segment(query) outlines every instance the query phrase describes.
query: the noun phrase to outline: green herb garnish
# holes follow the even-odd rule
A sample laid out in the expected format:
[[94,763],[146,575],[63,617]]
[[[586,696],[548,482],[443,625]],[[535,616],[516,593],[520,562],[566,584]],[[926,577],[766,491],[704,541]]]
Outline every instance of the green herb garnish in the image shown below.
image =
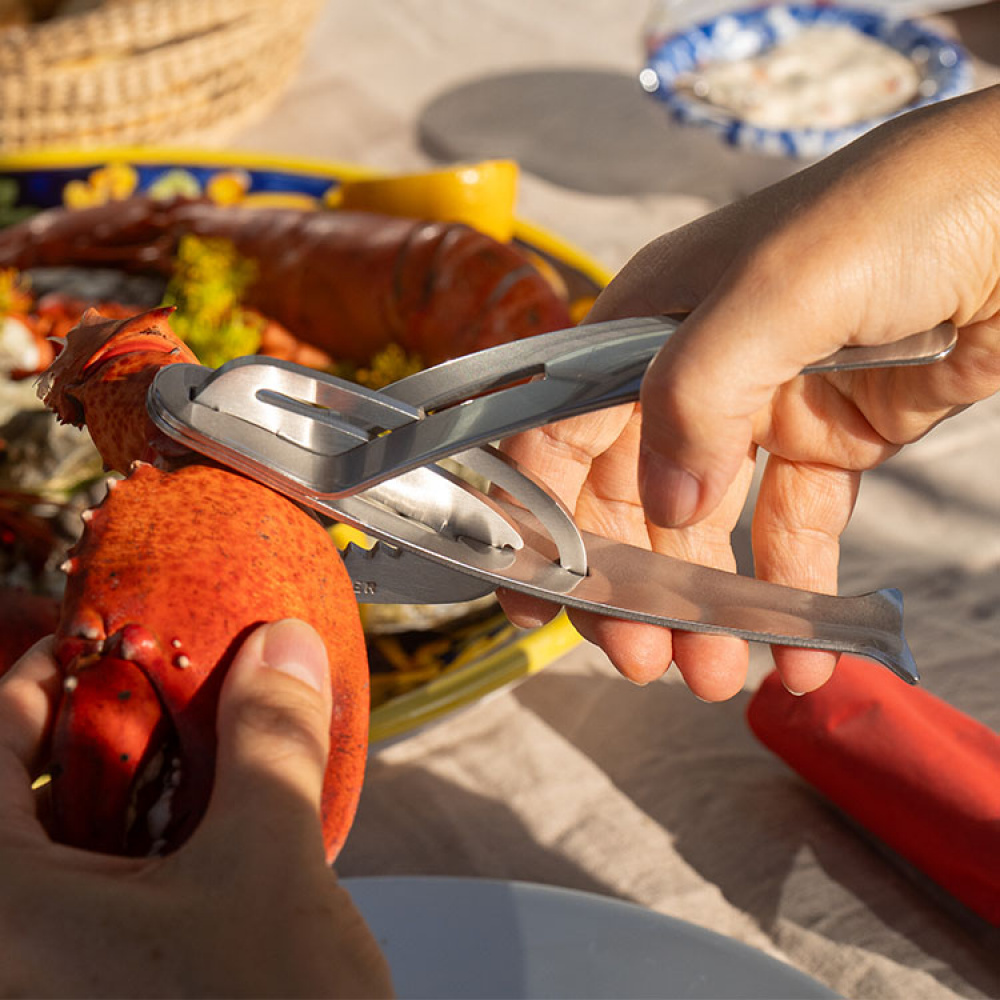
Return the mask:
[[233,358],[255,353],[259,347],[264,324],[263,318],[240,305],[244,293],[256,277],[257,269],[255,263],[238,255],[231,243],[222,239],[204,239],[190,234],[182,237],[176,255],[174,272],[165,293],[165,303],[178,309],[170,321],[172,326],[204,365],[215,368]]

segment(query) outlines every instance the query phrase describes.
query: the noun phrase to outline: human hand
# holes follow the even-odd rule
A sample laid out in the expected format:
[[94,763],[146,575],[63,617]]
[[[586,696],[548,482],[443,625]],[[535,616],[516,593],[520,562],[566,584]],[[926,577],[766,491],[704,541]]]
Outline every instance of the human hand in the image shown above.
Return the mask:
[[[644,378],[640,407],[622,407],[529,432],[505,443],[505,451],[557,491],[587,530],[709,566],[734,570],[731,536],[748,494],[758,447],[768,453],[753,517],[752,537],[757,577],[820,592],[836,592],[840,536],[852,513],[862,471],[875,466],[949,416],[1000,389],[1000,88],[995,87],[901,117],[784,182],[664,236],[641,250],[600,296],[588,318],[592,321],[660,313],[691,313],[654,361]],[[679,632],[570,612],[581,633],[603,647],[620,672],[640,683],[656,678],[675,660],[689,687],[704,700],[722,700],[741,690],[747,669],[747,645],[732,638]],[[948,359],[930,366],[801,377],[800,369],[844,346],[885,343],[950,320],[959,328],[959,342]],[[819,687],[833,671],[836,654],[776,647],[775,661],[786,687],[801,694]],[[502,604],[516,624],[536,625],[554,611],[536,600],[505,592]]]
[[290,620],[259,627],[241,646],[225,679],[218,716],[219,751],[213,795],[205,817],[187,843],[171,856],[141,859],[95,854],[51,842],[38,817],[30,776],[43,763],[46,737],[62,686],[48,639],[36,645],[0,681],[0,927],[0,996],[349,996],[385,996],[393,993],[387,967],[367,926],[326,862],[318,807],[328,746],[331,694],[325,647],[310,626]]

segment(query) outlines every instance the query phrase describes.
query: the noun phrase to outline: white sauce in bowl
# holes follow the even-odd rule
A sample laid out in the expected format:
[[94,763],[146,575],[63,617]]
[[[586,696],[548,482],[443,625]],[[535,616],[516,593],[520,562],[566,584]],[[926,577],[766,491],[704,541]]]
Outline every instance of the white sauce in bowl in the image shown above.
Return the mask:
[[779,129],[808,128],[838,128],[894,112],[912,100],[918,93],[922,77],[915,63],[891,47],[846,25],[808,27],[755,57],[709,65],[681,83],[696,96],[757,126]]

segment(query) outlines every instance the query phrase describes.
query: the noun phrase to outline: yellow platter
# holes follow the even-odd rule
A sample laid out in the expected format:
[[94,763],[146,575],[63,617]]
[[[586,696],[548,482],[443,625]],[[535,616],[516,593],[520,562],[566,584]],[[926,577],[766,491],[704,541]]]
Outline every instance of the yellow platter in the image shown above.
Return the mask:
[[[610,278],[605,270],[581,251],[551,232],[515,216],[516,166],[505,160],[458,166],[397,178],[354,164],[243,153],[160,148],[120,147],[85,151],[71,150],[7,156],[0,163],[0,227],[33,211],[59,205],[82,207],[139,193],[180,194],[208,197],[222,204],[294,206],[308,210],[335,210],[339,203],[377,207],[380,197],[400,214],[420,211],[423,199],[434,205],[426,217],[438,217],[454,208],[457,219],[475,224],[474,212],[484,203],[483,193],[469,190],[479,177],[496,188],[486,200],[483,229],[512,234],[512,241],[530,252],[543,268],[551,268],[566,291],[574,318],[581,319],[596,294]],[[447,655],[447,666],[410,688],[388,696],[372,709],[370,735],[373,746],[398,740],[540,670],[574,647],[581,640],[563,613],[545,626],[526,632],[512,629],[497,608],[473,629],[454,633]]]

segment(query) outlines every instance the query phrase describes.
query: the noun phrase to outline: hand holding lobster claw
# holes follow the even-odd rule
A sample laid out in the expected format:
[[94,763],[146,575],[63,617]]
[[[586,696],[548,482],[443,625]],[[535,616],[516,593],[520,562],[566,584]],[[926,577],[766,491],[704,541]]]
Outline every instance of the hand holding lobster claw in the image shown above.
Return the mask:
[[46,729],[60,696],[61,676],[48,639],[37,644],[0,682],[0,921],[7,928],[0,965],[0,993],[10,995],[181,996],[391,996],[388,968],[366,924],[325,863],[319,808],[332,697],[323,641],[300,621],[285,621],[256,629],[237,652],[222,691],[218,721],[219,750],[212,804],[193,838],[167,858],[132,858],[93,854],[52,842],[38,821],[27,774],[44,761]]
[[64,565],[67,579],[54,650],[65,680],[54,722],[50,762],[51,829],[57,840],[114,854],[168,853],[192,834],[209,803],[216,744],[215,721],[220,689],[237,647],[259,623],[299,617],[315,628],[326,644],[335,708],[329,727],[330,753],[323,793],[324,835],[328,860],[333,861],[350,828],[361,787],[367,748],[369,689],[366,649],[352,586],[329,534],[307,511],[264,486],[178,448],[145,418],[145,395],[157,371],[194,358],[168,327],[168,307],[120,321],[108,321],[92,310],[69,335],[66,345],[40,384],[46,402],[66,422],[86,425],[106,463],[127,477],[110,481],[106,500],[84,515],[84,532]]

